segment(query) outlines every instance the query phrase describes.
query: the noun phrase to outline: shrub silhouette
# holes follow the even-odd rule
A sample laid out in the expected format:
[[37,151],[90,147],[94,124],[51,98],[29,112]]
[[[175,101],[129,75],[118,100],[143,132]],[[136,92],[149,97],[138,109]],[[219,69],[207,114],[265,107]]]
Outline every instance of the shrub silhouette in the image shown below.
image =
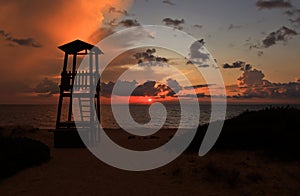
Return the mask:
[[[277,108],[271,107],[258,111],[247,111],[236,117],[225,121],[222,131],[213,149],[214,150],[232,149],[233,150],[260,150],[272,158],[287,159],[300,159],[300,110],[298,109],[287,107],[279,107]],[[199,149],[208,126],[207,124],[198,128],[196,135],[187,150],[187,152],[197,152]]]
[[8,177],[25,168],[35,166],[47,161],[50,159],[50,151],[49,147],[42,143],[38,141],[27,138],[5,137],[0,137],[0,179]]

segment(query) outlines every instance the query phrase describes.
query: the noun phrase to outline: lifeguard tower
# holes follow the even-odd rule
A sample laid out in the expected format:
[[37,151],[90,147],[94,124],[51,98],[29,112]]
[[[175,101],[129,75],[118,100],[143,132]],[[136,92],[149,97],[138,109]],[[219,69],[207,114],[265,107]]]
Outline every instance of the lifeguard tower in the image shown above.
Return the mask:
[[[99,120],[100,122],[100,86],[99,63],[99,55],[104,53],[97,47],[88,43],[78,40],[76,40],[58,47],[61,50],[66,54],[64,56],[63,69],[61,73],[60,92],[57,113],[56,128],[54,132],[54,147],[85,147],[78,133],[79,130],[83,132],[86,137],[93,143],[97,137],[95,131]],[[78,58],[81,55],[88,55],[82,63],[86,62],[87,65],[81,66],[79,71]],[[74,112],[74,104],[80,109]],[[76,123],[73,121],[76,114]]]

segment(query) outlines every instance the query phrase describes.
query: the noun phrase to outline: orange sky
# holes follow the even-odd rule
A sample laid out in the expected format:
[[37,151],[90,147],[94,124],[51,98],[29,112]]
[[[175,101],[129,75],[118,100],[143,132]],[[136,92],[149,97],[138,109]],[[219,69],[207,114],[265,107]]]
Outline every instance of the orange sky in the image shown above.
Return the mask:
[[[92,43],[97,43],[101,38],[101,34],[97,33],[101,27],[105,17],[120,18],[124,15],[113,13],[108,14],[109,7],[116,7],[126,9],[131,5],[132,0],[75,0],[71,2],[63,0],[55,0],[51,1],[45,0],[36,0],[26,1],[13,0],[9,1],[0,1],[0,11],[1,15],[0,20],[0,53],[1,53],[0,60],[1,64],[0,69],[0,76],[1,80],[0,85],[1,90],[0,103],[56,103],[54,97],[43,98],[29,93],[34,91],[35,86],[46,77],[51,79],[56,77],[61,73],[63,54],[56,47],[74,40],[79,39]],[[10,38],[27,40],[31,38],[36,42],[42,47],[34,47],[31,45],[20,45],[15,42],[7,40],[4,34],[7,34]],[[99,37],[91,36],[96,33]]]
[[[235,6],[220,1],[220,11],[215,14],[210,6],[217,3],[209,2],[191,1],[192,3],[174,0],[174,6],[165,4],[161,1],[105,0],[75,0],[71,2],[60,0],[49,1],[45,0],[32,0],[28,1],[12,0],[5,0],[0,2],[0,54],[0,79],[0,103],[57,103],[57,94],[49,94],[49,96],[39,96],[36,87],[47,78],[54,83],[58,83],[62,65],[63,53],[56,47],[68,42],[79,39],[95,44],[107,35],[117,29],[122,29],[117,23],[125,19],[135,20],[140,24],[153,24],[164,25],[162,21],[167,17],[174,19],[185,19],[182,30],[191,34],[195,37],[205,39],[207,48],[216,59],[227,86],[227,95],[236,97],[229,97],[229,101],[236,102],[299,102],[297,96],[300,81],[293,79],[299,76],[299,58],[297,53],[299,46],[299,36],[295,36],[264,50],[264,55],[258,58],[256,50],[250,51],[244,43],[246,39],[255,42],[257,38],[265,37],[283,26],[287,26],[292,29],[291,25],[285,23],[290,21],[282,12],[286,10],[260,10],[255,7],[255,3],[239,2],[240,10],[245,10],[243,14],[234,12]],[[115,77],[137,59],[130,59],[126,63],[123,56],[121,63],[109,71],[104,82],[114,81]],[[242,60],[253,65],[252,70],[244,71],[237,69],[223,69],[222,64]],[[182,61],[182,69],[192,81],[193,86],[205,83],[200,76],[196,74]],[[153,68],[153,73],[164,82],[173,76],[165,67],[157,71]],[[176,64],[180,63],[176,56],[165,50],[160,50],[155,55],[170,58],[170,63]],[[196,93],[208,93],[208,88],[197,88]],[[262,17],[267,18],[265,22],[258,22]],[[293,5],[297,8],[299,2],[293,1]],[[137,103],[144,98],[135,97]],[[236,13],[238,16],[232,17],[229,13]],[[196,28],[192,25],[198,25],[204,27]],[[140,80],[139,85],[147,82]],[[260,70],[265,77],[260,77]],[[248,85],[254,85],[249,88],[244,87]],[[204,96],[204,100],[210,99]],[[114,8],[113,12],[109,8]],[[205,17],[200,14],[205,13]]]

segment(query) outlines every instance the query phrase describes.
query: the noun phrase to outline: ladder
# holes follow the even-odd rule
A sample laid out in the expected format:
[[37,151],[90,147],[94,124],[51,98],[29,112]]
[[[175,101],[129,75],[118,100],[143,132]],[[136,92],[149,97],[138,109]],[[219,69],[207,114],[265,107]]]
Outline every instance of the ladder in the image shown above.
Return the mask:
[[80,115],[81,121],[90,121],[95,119],[91,119],[91,114],[92,110],[91,109],[93,104],[93,100],[92,100],[89,98],[79,98],[79,105]]
[[[80,115],[80,118],[81,122],[79,123],[82,127],[83,129],[88,127],[91,132],[91,140],[96,141],[94,142],[100,141],[100,135],[98,123],[95,123],[101,118],[98,118],[97,111],[97,106],[95,102],[94,104],[94,98],[88,97],[78,97],[78,103]],[[93,106],[94,108],[94,109],[92,108]]]

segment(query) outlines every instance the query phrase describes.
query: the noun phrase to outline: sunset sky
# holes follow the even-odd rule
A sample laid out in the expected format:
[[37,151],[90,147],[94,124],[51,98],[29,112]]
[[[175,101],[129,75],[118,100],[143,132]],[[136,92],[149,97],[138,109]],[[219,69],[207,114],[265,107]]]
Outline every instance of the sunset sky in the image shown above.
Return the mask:
[[[249,0],[245,1],[235,0],[222,1],[218,0],[205,1],[201,0],[139,0],[133,1],[111,0],[75,0],[71,2],[60,0],[49,1],[41,0],[0,0],[0,44],[1,59],[0,74],[1,80],[0,103],[57,103],[57,85],[62,67],[63,53],[56,48],[60,45],[78,39],[95,44],[107,36],[119,30],[144,25],[165,25],[185,32],[199,40],[203,39],[204,45],[216,61],[225,83],[229,102],[271,102],[290,103],[299,102],[300,90],[300,58],[299,54],[300,44],[300,2],[295,0]],[[163,58],[167,59],[166,63],[177,66],[181,71],[186,72],[193,69],[191,65],[187,64],[183,57],[165,49],[148,47],[132,50],[125,53],[114,60],[103,78],[103,88],[110,89],[109,82],[116,82],[120,74],[129,67],[150,60],[137,55],[147,51],[164,63]],[[155,73],[158,81],[175,89],[177,95],[188,96],[190,87],[178,84],[167,66],[146,66],[137,66],[135,80],[122,81],[125,85],[133,85],[137,87],[136,96],[150,95],[150,97],[174,97],[173,93],[165,86],[145,81],[138,73],[146,69],[151,73]],[[209,98],[207,87],[214,84],[205,84],[201,76],[189,74],[192,84],[199,95],[199,99],[205,99]],[[181,45],[181,39],[174,39],[174,43]],[[106,48],[101,48],[104,53]]]

